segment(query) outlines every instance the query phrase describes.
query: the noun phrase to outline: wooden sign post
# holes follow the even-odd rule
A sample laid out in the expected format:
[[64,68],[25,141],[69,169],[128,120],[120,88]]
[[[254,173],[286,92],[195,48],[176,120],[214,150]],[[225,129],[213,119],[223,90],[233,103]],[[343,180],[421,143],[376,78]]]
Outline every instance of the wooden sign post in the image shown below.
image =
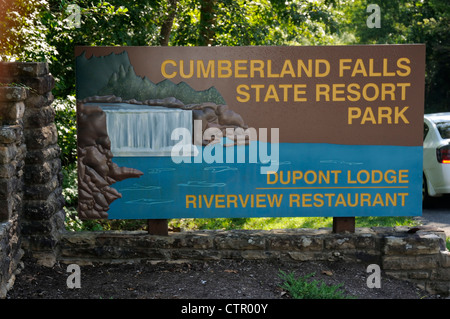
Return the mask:
[[166,219],[148,219],[148,232],[150,235],[167,236],[168,236],[168,220]]

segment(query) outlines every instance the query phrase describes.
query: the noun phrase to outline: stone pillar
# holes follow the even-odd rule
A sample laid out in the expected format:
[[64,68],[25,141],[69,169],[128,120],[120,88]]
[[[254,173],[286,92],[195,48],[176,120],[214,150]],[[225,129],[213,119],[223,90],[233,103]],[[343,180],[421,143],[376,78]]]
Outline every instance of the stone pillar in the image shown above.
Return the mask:
[[64,202],[62,194],[62,178],[60,154],[60,149],[57,143],[57,130],[54,122],[55,112],[52,106],[53,98],[51,91],[54,86],[54,79],[49,72],[48,63],[31,63],[1,63],[0,83],[18,83],[25,86],[28,94],[24,101],[23,124],[24,140],[26,147],[25,164],[23,172],[23,200],[21,228],[22,238],[22,246],[27,257],[36,258],[38,263],[48,266],[52,266],[56,262],[58,253],[57,248],[58,239],[64,228],[64,213],[63,208]]
[[22,209],[23,189],[23,173],[26,148],[24,141],[23,129],[24,101],[27,95],[26,89],[19,87],[12,87],[0,86],[0,298],[5,298],[8,289],[12,286],[14,279],[14,274],[21,259],[23,254],[21,247],[20,222]]

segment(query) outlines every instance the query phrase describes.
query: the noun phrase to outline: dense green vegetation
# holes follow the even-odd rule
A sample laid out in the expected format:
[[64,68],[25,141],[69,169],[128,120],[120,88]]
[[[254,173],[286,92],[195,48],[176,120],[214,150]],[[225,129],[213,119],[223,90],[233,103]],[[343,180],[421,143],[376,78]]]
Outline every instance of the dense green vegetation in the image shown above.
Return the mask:
[[[113,0],[105,1],[83,0],[72,1],[60,0],[0,0],[0,61],[48,61],[56,83],[53,93],[56,99],[57,121],[65,178],[64,193],[68,206],[68,226],[74,229],[104,229],[134,227],[145,227],[145,221],[135,221],[128,223],[117,221],[82,222],[76,219],[73,208],[76,204],[76,146],[74,49],[76,45],[99,46],[150,46],[163,45],[182,46],[201,45],[224,46],[261,45],[329,45],[425,43],[427,47],[425,112],[449,110],[450,84],[450,2],[446,0],[410,0],[406,1],[368,0],[260,0],[256,1],[238,0],[155,0],[127,1]],[[202,228],[276,228],[299,227],[329,227],[332,219],[288,219],[266,219],[180,220],[171,222],[173,227]],[[411,219],[395,219],[357,218],[357,226],[411,224]],[[381,13],[381,28],[369,28],[366,23],[368,17],[367,6],[372,3],[378,3]],[[79,13],[70,8],[74,3],[79,7]],[[76,17],[77,12],[80,19],[78,26]]]

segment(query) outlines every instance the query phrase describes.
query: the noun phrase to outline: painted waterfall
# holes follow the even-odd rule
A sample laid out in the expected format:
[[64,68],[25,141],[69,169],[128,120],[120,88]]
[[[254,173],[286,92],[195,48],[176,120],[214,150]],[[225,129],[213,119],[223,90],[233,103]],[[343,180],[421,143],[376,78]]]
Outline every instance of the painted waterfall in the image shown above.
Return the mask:
[[184,128],[192,133],[192,111],[162,107],[158,106],[136,105],[123,103],[110,103],[108,104],[100,105],[102,109],[106,114],[107,127],[108,135],[111,141],[111,150],[115,158],[116,157],[147,156],[170,156],[172,148],[178,142],[171,139],[172,131],[177,128]]

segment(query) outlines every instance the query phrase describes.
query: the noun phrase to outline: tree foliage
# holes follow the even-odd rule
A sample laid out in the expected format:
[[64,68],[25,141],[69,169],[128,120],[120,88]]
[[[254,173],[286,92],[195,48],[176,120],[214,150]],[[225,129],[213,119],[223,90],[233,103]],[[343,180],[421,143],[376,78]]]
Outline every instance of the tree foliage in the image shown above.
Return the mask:
[[391,44],[422,43],[426,44],[426,87],[425,110],[429,112],[450,110],[449,104],[450,94],[450,4],[449,0],[395,1],[376,1],[380,8],[381,14],[381,28],[368,28],[365,23],[367,18],[366,7],[374,1],[368,0],[353,0],[351,4],[344,7],[344,12],[347,19],[345,29],[355,35],[355,43],[368,44]]
[[48,60],[57,53],[55,50],[47,41],[47,28],[42,22],[42,16],[46,9],[47,2],[35,0],[29,1],[22,1],[0,0],[0,61],[12,61],[16,60],[27,61],[43,61]]
[[[201,45],[224,46],[261,45],[304,45],[425,43],[427,47],[426,94],[426,111],[448,110],[450,87],[450,4],[447,0],[407,0],[397,1],[377,0],[381,13],[381,28],[369,28],[365,22],[369,14],[366,9],[373,0],[253,0],[147,0],[133,1],[111,0],[106,1],[92,0],[31,0],[26,2],[18,0],[0,0],[0,56],[1,60],[48,61],[57,84],[52,94],[62,99],[75,94],[74,48],[78,45],[97,46],[152,46],[161,45],[184,46]],[[75,27],[70,23],[71,13],[68,5],[78,5],[81,23]]]

